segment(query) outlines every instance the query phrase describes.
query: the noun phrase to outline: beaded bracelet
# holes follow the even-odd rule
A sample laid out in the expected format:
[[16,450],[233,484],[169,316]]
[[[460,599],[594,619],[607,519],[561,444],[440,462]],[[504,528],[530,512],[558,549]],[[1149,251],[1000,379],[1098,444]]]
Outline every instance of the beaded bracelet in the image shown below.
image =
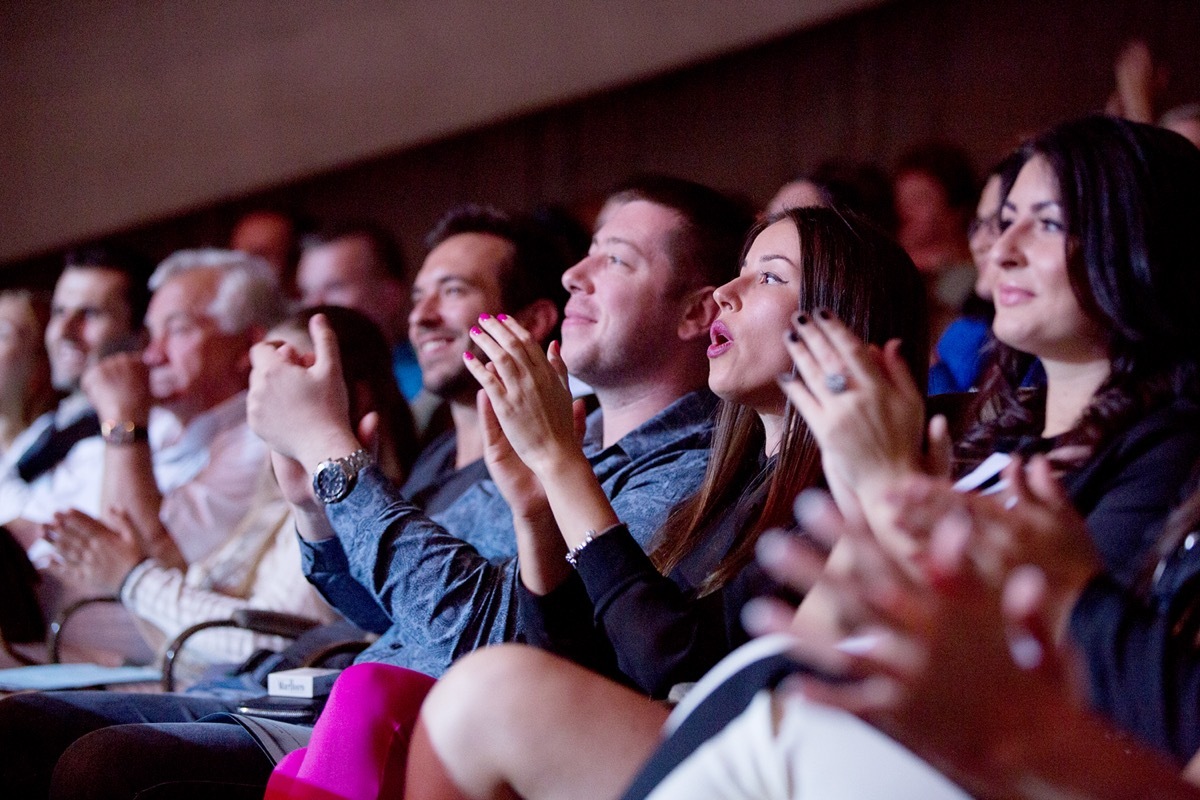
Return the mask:
[[597,533],[594,529],[589,529],[585,534],[583,541],[575,547],[568,550],[565,558],[572,568],[576,568],[578,556],[596,537]]

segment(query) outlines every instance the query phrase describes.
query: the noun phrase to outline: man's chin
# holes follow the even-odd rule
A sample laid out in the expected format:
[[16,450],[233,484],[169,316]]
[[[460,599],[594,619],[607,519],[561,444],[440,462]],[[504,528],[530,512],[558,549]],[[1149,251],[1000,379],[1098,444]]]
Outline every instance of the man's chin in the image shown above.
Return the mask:
[[433,382],[426,382],[425,387],[430,393],[447,402],[473,402],[476,393],[480,387],[477,381],[464,369],[463,371],[452,375],[448,375],[441,379],[434,378]]

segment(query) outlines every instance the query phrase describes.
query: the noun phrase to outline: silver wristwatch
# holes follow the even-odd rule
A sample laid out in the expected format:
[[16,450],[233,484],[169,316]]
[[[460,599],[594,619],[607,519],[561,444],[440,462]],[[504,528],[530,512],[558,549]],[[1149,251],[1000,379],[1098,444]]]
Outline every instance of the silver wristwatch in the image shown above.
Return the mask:
[[354,487],[359,472],[374,463],[374,458],[366,449],[358,449],[346,457],[327,460],[320,463],[313,474],[313,488],[315,496],[324,504],[336,503],[344,499]]

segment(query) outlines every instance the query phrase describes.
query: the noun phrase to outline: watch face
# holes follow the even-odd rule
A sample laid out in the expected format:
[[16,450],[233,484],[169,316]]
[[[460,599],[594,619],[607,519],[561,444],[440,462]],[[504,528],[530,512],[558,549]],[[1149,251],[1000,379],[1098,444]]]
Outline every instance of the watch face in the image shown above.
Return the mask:
[[320,467],[314,478],[314,491],[318,498],[326,503],[335,502],[343,498],[349,492],[349,476],[341,464],[334,462],[327,462]]

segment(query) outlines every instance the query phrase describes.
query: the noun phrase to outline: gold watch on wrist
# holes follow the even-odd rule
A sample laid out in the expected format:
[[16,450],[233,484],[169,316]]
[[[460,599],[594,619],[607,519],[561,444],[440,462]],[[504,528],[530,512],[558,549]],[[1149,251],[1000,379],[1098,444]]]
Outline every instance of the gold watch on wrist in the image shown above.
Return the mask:
[[138,442],[148,442],[148,431],[147,427],[128,420],[120,421],[111,419],[102,421],[100,427],[102,437],[106,444],[117,445],[126,445]]

